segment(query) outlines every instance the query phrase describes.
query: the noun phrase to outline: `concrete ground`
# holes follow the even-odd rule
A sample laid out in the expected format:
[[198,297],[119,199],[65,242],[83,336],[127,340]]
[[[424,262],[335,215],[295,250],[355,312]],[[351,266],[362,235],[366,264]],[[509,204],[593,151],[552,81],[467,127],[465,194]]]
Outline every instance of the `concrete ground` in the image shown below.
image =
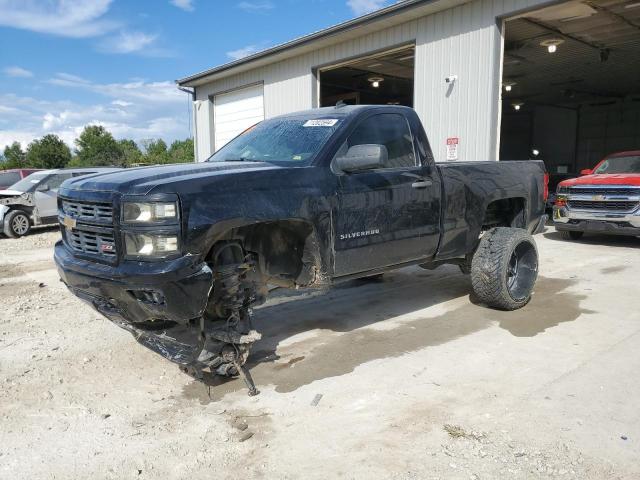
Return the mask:
[[261,394],[249,399],[239,379],[212,386],[194,381],[165,360],[138,345],[130,335],[108,322],[67,292],[58,281],[51,257],[57,231],[38,232],[19,240],[0,238],[0,479],[79,478],[214,478],[219,477],[281,479],[419,479],[640,478],[640,286],[640,239],[590,236],[579,242],[562,241],[553,229],[536,237],[541,255],[540,275],[531,304],[516,312],[497,312],[469,302],[470,280],[452,266],[432,271],[410,268],[386,275],[378,282],[354,281],[327,292],[275,292],[270,302],[255,311],[257,327],[264,333],[250,364]]

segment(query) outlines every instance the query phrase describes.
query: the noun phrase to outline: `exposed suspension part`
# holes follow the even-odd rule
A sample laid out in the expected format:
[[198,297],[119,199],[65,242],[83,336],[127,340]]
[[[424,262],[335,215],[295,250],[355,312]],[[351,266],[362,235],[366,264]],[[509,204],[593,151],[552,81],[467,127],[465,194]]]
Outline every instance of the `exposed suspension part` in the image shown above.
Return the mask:
[[210,262],[213,272],[213,286],[205,312],[200,321],[200,339],[192,364],[197,376],[201,376],[201,369],[206,368],[212,373],[224,376],[240,375],[249,389],[249,395],[259,394],[248,371],[243,367],[247,360],[252,344],[262,336],[254,329],[251,320],[251,307],[264,301],[265,291],[256,267],[258,261],[251,255],[246,253],[239,242],[230,241],[215,245]]

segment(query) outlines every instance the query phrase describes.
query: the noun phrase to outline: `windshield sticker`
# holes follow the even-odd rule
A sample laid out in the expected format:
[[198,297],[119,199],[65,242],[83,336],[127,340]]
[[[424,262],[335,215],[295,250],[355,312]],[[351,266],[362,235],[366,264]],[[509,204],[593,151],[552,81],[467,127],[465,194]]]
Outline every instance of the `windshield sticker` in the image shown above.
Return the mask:
[[339,121],[336,119],[319,119],[315,120],[310,120],[306,121],[303,125],[303,127],[332,127]]

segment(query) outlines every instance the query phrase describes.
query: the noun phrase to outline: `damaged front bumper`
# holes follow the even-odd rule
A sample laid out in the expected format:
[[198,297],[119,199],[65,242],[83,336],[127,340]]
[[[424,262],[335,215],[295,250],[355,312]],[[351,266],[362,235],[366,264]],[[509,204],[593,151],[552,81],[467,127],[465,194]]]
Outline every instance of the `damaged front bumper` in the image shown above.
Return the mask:
[[198,320],[205,310],[213,282],[213,273],[206,263],[198,263],[194,257],[187,256],[167,261],[145,263],[142,270],[138,262],[124,262],[116,267],[86,261],[73,257],[61,241],[56,244],[54,258],[61,279],[72,292],[118,326],[132,333],[138,342],[173,362],[184,365],[190,364],[201,350]]

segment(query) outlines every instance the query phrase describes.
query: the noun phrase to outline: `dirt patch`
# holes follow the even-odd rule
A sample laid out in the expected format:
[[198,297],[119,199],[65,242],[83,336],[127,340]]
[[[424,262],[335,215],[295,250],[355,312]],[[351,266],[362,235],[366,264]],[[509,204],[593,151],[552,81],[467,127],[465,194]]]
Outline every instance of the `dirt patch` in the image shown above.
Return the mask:
[[51,269],[54,265],[52,260],[42,260],[38,261],[34,261],[26,263],[12,264],[4,264],[0,265],[0,278],[5,278],[20,277],[30,273],[39,272]]

